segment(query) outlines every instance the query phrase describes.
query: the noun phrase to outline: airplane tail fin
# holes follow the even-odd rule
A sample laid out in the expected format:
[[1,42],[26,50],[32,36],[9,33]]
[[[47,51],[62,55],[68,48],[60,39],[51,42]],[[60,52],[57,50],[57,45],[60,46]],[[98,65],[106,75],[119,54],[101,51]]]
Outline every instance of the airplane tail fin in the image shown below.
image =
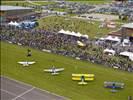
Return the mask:
[[29,64],[23,64],[24,68],[25,67],[29,66]]
[[51,74],[53,75],[58,75],[60,73],[55,72],[53,73]]
[[80,82],[77,84],[82,85],[86,85],[88,83],[86,82]]

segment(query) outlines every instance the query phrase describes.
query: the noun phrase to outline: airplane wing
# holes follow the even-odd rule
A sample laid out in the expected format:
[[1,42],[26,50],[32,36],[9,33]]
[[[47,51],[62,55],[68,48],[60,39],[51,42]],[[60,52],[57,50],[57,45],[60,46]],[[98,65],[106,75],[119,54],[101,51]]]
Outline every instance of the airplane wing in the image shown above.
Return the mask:
[[94,77],[94,74],[72,74],[72,77],[82,77],[80,76],[89,77]]
[[36,62],[28,62],[28,64],[34,64]]
[[112,82],[104,82],[104,87],[111,88],[113,87],[113,84],[115,84],[115,87],[118,88],[124,88],[124,83]]
[[85,81],[93,81],[95,79],[93,78],[85,78]]
[[55,69],[55,72],[59,72],[64,70],[64,68],[58,68],[60,69]]
[[26,62],[17,62],[20,64],[26,64]]
[[[72,80],[75,80],[80,81],[82,79],[79,77],[72,77]],[[85,81],[93,81],[95,79],[93,78],[85,78]]]
[[28,62],[18,62],[18,63],[23,65],[24,66],[29,66]]
[[[63,68],[58,68],[60,69],[55,69],[54,71],[57,72],[63,71],[65,69]],[[53,70],[53,69],[44,69],[45,72],[53,72]]]
[[53,72],[53,70],[51,69],[44,69],[45,72]]
[[26,62],[17,62],[20,64],[34,64],[36,62],[32,61],[34,62],[28,62],[24,61]]
[[82,79],[80,77],[76,78],[77,77],[72,77],[72,80],[75,80],[80,81]]

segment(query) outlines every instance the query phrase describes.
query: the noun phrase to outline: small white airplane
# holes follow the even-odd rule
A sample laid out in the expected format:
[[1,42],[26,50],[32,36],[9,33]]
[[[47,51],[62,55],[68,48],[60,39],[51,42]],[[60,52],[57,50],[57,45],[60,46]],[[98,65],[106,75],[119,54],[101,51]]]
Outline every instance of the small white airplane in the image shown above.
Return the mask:
[[60,74],[57,72],[60,72],[64,70],[64,68],[55,68],[54,66],[50,69],[44,69],[45,72],[49,72],[53,75],[55,75]]
[[24,66],[28,66],[33,64],[37,62],[31,61],[33,62],[24,61],[22,62],[17,62],[20,64]]

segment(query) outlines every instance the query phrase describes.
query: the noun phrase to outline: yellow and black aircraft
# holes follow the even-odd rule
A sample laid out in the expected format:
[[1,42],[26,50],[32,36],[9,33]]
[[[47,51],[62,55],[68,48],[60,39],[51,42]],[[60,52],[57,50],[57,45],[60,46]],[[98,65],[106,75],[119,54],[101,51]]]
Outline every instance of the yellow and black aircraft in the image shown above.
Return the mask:
[[86,85],[88,83],[85,81],[93,81],[94,80],[94,76],[96,75],[93,74],[72,74],[72,80],[79,81],[81,81],[77,83],[80,85]]

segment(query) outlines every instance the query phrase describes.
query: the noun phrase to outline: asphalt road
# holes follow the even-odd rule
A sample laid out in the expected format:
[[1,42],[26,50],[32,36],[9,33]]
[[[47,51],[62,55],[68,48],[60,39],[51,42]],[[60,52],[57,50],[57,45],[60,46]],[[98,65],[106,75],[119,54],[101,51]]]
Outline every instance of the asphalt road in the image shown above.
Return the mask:
[[10,79],[6,77],[0,76],[1,82],[0,94],[1,98],[0,100],[66,100],[66,98],[57,95],[44,90],[41,90],[37,88],[27,84],[11,79]]

